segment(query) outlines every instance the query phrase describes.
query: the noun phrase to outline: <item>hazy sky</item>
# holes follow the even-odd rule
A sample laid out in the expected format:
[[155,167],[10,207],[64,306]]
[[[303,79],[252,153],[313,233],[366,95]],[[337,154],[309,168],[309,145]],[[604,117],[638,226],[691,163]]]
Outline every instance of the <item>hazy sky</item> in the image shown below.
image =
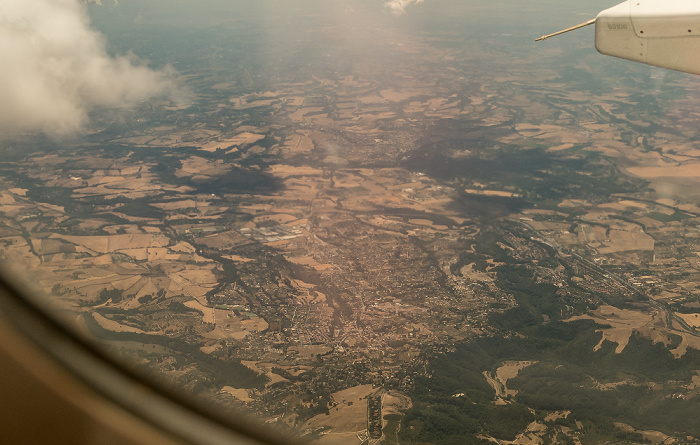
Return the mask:
[[[91,25],[85,0],[0,0],[0,56],[3,60],[0,72],[0,138],[27,132],[42,132],[52,135],[71,134],[83,128],[88,121],[89,112],[97,107],[127,107],[157,96],[177,97],[179,93],[172,73],[165,69],[154,70],[124,51],[131,50],[162,65],[171,63],[181,69],[194,70],[191,60],[222,63],[220,58],[230,54],[231,75],[256,68],[237,62],[249,59],[234,59],[252,47],[253,55],[263,61],[266,54],[271,58],[265,66],[271,70],[304,62],[325,61],[327,56],[354,61],[363,55],[371,64],[383,60],[384,53],[367,53],[367,47],[383,49],[391,55],[398,46],[421,42],[435,30],[454,32],[456,44],[471,51],[482,47],[481,58],[489,57],[499,50],[514,60],[530,60],[534,54],[542,64],[545,57],[566,56],[571,46],[593,52],[590,30],[536,47],[531,39],[592,17],[610,3],[605,0],[594,0],[584,5],[574,1],[542,0],[536,3],[507,0],[491,2],[473,2],[469,0],[330,0],[323,2],[304,0],[267,1],[195,0],[102,1],[104,7],[92,7],[91,16],[97,21]],[[191,32],[198,27],[212,30],[206,34]],[[110,35],[109,51],[104,37],[97,28]],[[179,51],[178,44],[200,52]],[[570,62],[557,59],[556,63],[566,67]]]
[[86,123],[89,110],[98,106],[125,107],[155,96],[176,95],[176,88],[169,72],[152,70],[132,56],[126,55],[112,57],[107,54],[103,37],[90,28],[85,4],[78,0],[1,0],[0,5],[0,57],[3,66],[0,72],[0,138],[26,132],[42,132],[52,135],[70,134]]

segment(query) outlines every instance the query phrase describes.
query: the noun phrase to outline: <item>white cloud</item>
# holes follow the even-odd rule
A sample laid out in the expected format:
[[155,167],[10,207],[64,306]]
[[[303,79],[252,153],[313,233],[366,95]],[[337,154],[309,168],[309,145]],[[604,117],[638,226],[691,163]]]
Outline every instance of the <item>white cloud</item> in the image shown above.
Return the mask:
[[91,29],[84,3],[79,0],[0,0],[0,137],[21,133],[38,131],[53,135],[69,134],[81,128],[88,120],[88,112],[95,107],[124,107],[157,96],[175,97],[177,91],[172,74],[164,70],[152,70],[132,56],[111,57],[107,53],[102,35]]
[[389,8],[394,14],[401,14],[405,13],[406,7],[412,4],[418,4],[423,2],[423,0],[390,0],[385,3],[385,6]]

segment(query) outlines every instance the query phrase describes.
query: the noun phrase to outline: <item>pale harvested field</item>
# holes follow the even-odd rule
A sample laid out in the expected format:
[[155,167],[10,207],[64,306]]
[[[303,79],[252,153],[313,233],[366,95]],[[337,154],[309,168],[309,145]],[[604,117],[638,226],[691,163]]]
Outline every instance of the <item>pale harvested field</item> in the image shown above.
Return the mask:
[[[382,413],[384,417],[391,414],[403,414],[403,411],[412,407],[412,400],[406,395],[396,392],[390,391],[382,396]],[[383,425],[387,425],[385,421]]]
[[[158,224],[160,221],[154,218],[146,217],[139,217],[127,215],[118,211],[112,211],[110,212],[105,212],[106,215],[113,215],[125,220],[132,222],[147,222],[151,224]],[[119,196],[125,196],[123,195],[116,195]]]
[[146,145],[167,146],[181,146],[185,145],[190,146],[194,143],[201,143],[210,141],[213,138],[220,136],[219,130],[211,130],[203,128],[201,123],[191,128],[178,131],[176,128],[164,129],[151,135],[124,138],[118,139],[118,141],[134,143],[142,146]]
[[588,142],[588,138],[582,134],[568,130],[562,127],[555,125],[546,125],[546,124],[537,126],[526,124],[516,124],[516,130],[521,136],[561,144],[575,144]]
[[90,268],[85,268],[80,272],[82,272],[74,282],[76,283],[80,283],[84,285],[88,285],[94,283],[99,283],[108,282],[112,279],[120,275],[113,270],[96,267],[88,267]]
[[286,214],[297,215],[299,216],[305,213],[306,209],[306,206],[302,205],[301,206],[297,205],[297,206],[292,205],[285,207],[285,202],[280,202],[280,206],[271,209],[271,213],[276,214]]
[[574,144],[570,143],[564,143],[566,144],[562,144],[548,148],[548,151],[553,151],[553,152],[566,150],[571,148],[574,147]]
[[286,246],[290,243],[290,239],[285,239],[287,240],[282,240],[263,243],[266,246],[278,248],[282,248]]
[[436,98],[430,99],[426,102],[428,110],[433,111],[440,109],[444,105],[448,102],[448,98],[438,97]]
[[638,217],[640,218],[635,218],[636,221],[640,223],[645,225],[646,227],[655,228],[664,226],[664,223],[658,220],[647,217]]
[[416,93],[412,91],[397,91],[394,89],[388,89],[380,91],[380,95],[385,99],[392,102],[401,102],[407,100],[416,95]]
[[233,137],[219,140],[214,140],[202,145],[200,150],[211,152],[221,149],[226,149],[235,146],[239,146],[245,144],[252,144],[265,138],[265,135],[247,132],[243,132]]
[[307,296],[303,294],[295,296],[297,304],[305,305],[319,303],[323,303],[327,301],[326,295],[321,292],[315,291],[310,291]]
[[184,303],[184,305],[190,308],[201,311],[203,314],[203,322],[213,324],[214,320],[213,309],[205,306],[196,300],[191,300]]
[[[138,225],[134,224],[122,224],[120,225],[108,225],[103,227],[103,230],[107,232],[111,235],[114,235],[122,233],[142,233]],[[148,232],[144,231],[146,233],[152,233]]]
[[247,320],[244,320],[240,322],[241,325],[246,331],[255,333],[257,332],[261,332],[267,329],[269,325],[263,318],[259,317],[254,317]]
[[338,110],[336,115],[338,120],[342,121],[345,120],[350,120],[354,118],[357,111],[358,113],[358,109],[353,105],[343,107],[337,106]]
[[289,114],[288,117],[291,121],[296,122],[300,122],[304,120],[304,116],[305,112],[303,108],[299,108],[298,110],[294,112]]
[[[92,257],[90,262],[96,266],[104,266],[112,264],[114,261],[113,256],[108,254],[100,255]],[[64,255],[59,255],[55,257],[55,261],[67,263],[69,261]],[[50,260],[54,263],[54,259]],[[83,262],[84,265],[87,262]]]
[[376,94],[372,94],[372,95],[363,96],[358,98],[357,101],[358,102],[364,105],[373,104],[382,104],[387,103],[387,100],[381,96]]
[[[305,179],[290,178],[285,181],[286,190],[284,191],[284,195],[287,199],[295,201],[301,200],[308,201],[314,200],[318,193],[318,188],[319,184],[313,179],[309,178]],[[302,211],[305,209],[301,208],[298,210]]]
[[132,178],[126,178],[122,176],[99,175],[95,175],[88,179],[87,182],[88,186],[104,185],[106,184],[113,185],[118,183],[121,184],[127,182]]
[[620,210],[624,211],[627,210],[631,211],[638,210],[648,210],[650,206],[647,204],[635,201],[625,200],[621,200],[614,203],[605,203],[600,205],[601,208],[610,208],[616,210]]
[[132,287],[141,279],[141,275],[134,275],[132,276],[127,276],[121,279],[111,282],[111,284],[115,289],[124,290],[130,289]]
[[255,399],[251,398],[247,389],[240,389],[234,388],[230,386],[224,386],[221,391],[229,394],[239,400],[246,402],[250,402]]
[[284,382],[289,381],[276,373],[271,372],[271,367],[277,367],[278,365],[270,363],[266,363],[247,360],[241,360],[241,363],[250,369],[256,372],[264,374],[268,377],[269,381],[265,385],[269,386],[279,382]]
[[[315,147],[312,139],[308,135],[304,134],[299,134],[297,133],[287,138],[282,146],[283,150],[288,152],[287,154],[293,155],[300,154],[307,154],[311,152]],[[311,167],[299,167],[302,168],[306,168],[311,169]]]
[[205,202],[198,202],[192,199],[188,199],[186,200],[154,203],[150,205],[161,209],[170,211],[175,210],[179,210],[198,207],[198,206],[209,205],[209,203]]
[[160,194],[162,186],[159,184],[151,182],[150,178],[145,177],[141,178],[129,177],[118,183],[98,184],[98,185],[73,189],[73,197],[96,196],[102,196],[108,199],[118,197],[127,197],[132,199]]
[[379,111],[379,109],[376,113],[372,114],[360,114],[358,117],[361,119],[365,119],[370,121],[384,119],[392,119],[397,116],[394,112],[386,111]]
[[26,196],[28,189],[18,188],[10,188],[9,191],[15,195],[20,196]]
[[234,247],[242,244],[246,244],[250,242],[249,238],[246,238],[236,231],[227,231],[225,232],[221,232],[214,234],[196,238],[196,242],[207,246],[213,248],[221,250]]
[[213,331],[202,334],[202,337],[209,339],[215,340],[226,339],[232,338],[236,340],[240,340],[246,337],[251,333],[241,330],[237,331],[223,330],[218,324]]
[[700,327],[700,314],[686,314],[678,313],[676,314],[680,317],[687,323],[691,326],[696,327]]
[[700,388],[700,371],[696,371],[696,375],[692,377],[692,379],[691,383],[688,387],[689,390]]
[[626,230],[610,229],[608,239],[604,240],[605,247],[598,248],[598,251],[603,254],[635,250],[654,250],[655,242],[651,236],[645,233],[638,228],[630,230]]
[[248,144],[252,144],[261,140],[265,138],[265,135],[256,133],[248,132],[245,132],[238,134],[233,137],[226,140],[226,142],[230,142],[235,145]]
[[474,262],[464,266],[459,270],[462,276],[471,280],[479,281],[484,282],[494,282],[494,277],[488,273],[479,271],[474,268]]
[[581,224],[577,233],[579,242],[582,244],[605,240],[607,236],[607,231],[604,227]]
[[537,421],[530,423],[526,429],[526,431],[518,435],[514,441],[509,443],[520,445],[540,445],[544,443],[541,437],[546,431],[547,427],[543,424]]
[[[201,297],[214,288],[217,283],[211,270],[205,269],[197,271],[182,271],[178,273],[169,274],[172,283],[188,294],[194,297]],[[199,273],[200,277],[194,276]],[[203,281],[198,281],[200,279]]]
[[615,382],[603,383],[591,378],[596,388],[601,391],[607,391],[612,390],[620,386],[634,384],[633,380],[624,380]]
[[240,318],[236,317],[232,311],[227,309],[218,309],[214,308],[209,310],[213,315],[213,322],[219,327],[226,329],[230,329],[241,330],[240,323]]
[[118,252],[129,256],[138,261],[144,261],[148,259],[148,248],[135,248],[133,249],[122,249],[118,251]]
[[181,161],[182,165],[174,174],[179,177],[190,176],[212,176],[225,174],[231,170],[232,166],[226,163],[221,160],[211,161],[201,157],[193,156]]
[[264,93],[256,94],[255,96],[249,95],[238,97],[232,97],[229,101],[235,109],[239,110],[271,105],[275,102],[281,101],[280,97],[284,94],[280,92],[266,92]]
[[[593,146],[595,147],[592,148],[606,156],[613,158],[627,158],[623,151],[626,147],[621,144],[617,144],[608,140],[604,138],[597,138],[601,142]],[[615,137],[611,132],[610,137]]]
[[676,349],[671,350],[672,354],[677,358],[682,357],[686,353],[689,348],[700,350],[700,338],[693,335],[687,333],[683,331],[682,327],[674,320],[673,327],[678,331],[673,333],[681,336],[682,338],[681,342]]
[[470,189],[463,190],[467,193],[472,194],[487,196],[491,196],[510,197],[519,196],[519,195],[511,192],[492,190]]
[[298,220],[299,218],[293,215],[280,213],[271,214],[254,218],[254,222],[258,223],[264,221],[268,221],[270,220],[275,221],[281,224],[285,224],[293,222]]
[[198,349],[206,354],[211,354],[220,348],[220,344],[215,344],[213,345],[202,346]]
[[[367,404],[366,397],[374,391],[371,384],[366,384],[353,387],[331,394],[331,400],[339,405],[331,408],[329,416],[323,414],[316,416],[303,424],[302,429],[325,427],[330,428],[332,433],[352,433],[363,430],[367,428]],[[358,444],[359,442],[356,437],[354,444]]]
[[633,427],[627,424],[619,422],[614,422],[615,427],[623,431],[628,432],[633,432],[640,433],[647,440],[651,441],[651,443],[658,444],[666,443],[669,438],[670,437],[658,431],[648,430],[637,430]]
[[331,347],[319,345],[304,345],[300,346],[292,346],[288,348],[288,351],[296,351],[300,357],[311,358],[315,356],[325,354],[333,350]]
[[412,219],[408,221],[410,224],[429,227],[432,228],[436,230],[447,230],[448,228],[447,226],[434,224],[432,221],[424,219]]
[[269,167],[269,172],[274,175],[281,178],[286,178],[290,176],[298,176],[305,177],[312,176],[319,177],[324,174],[322,170],[307,166],[293,166],[280,164],[276,164]]
[[260,212],[269,212],[272,208],[272,204],[264,204],[261,203],[257,204],[240,205],[238,210],[244,212],[251,214],[256,214]]
[[1,194],[0,197],[0,205],[4,205],[13,204],[17,201],[15,199],[12,195],[8,194]]
[[638,311],[617,308],[607,305],[602,305],[589,314],[576,316],[564,321],[584,320],[586,319],[593,320],[602,324],[607,324],[612,327],[599,329],[595,332],[602,332],[602,337],[600,341],[594,348],[595,352],[602,347],[604,341],[607,340],[617,344],[615,353],[621,353],[627,345],[630,337],[634,332],[638,332],[646,337],[650,338],[655,342],[660,342],[667,344],[669,340],[665,333],[665,324],[658,312],[646,313]]
[[38,164],[54,165],[63,163],[69,160],[69,158],[64,156],[60,156],[53,154],[46,154],[48,155],[38,156],[34,158],[35,162]]
[[504,391],[506,396],[513,396],[517,395],[517,391],[507,389],[507,381],[517,376],[520,370],[533,364],[537,362],[531,361],[507,361],[501,366],[496,370],[496,378],[500,381],[503,386]]
[[150,247],[164,247],[168,245],[169,241],[167,237],[161,235],[147,234],[123,234],[104,236],[75,236],[58,234],[54,234],[49,237],[54,238],[61,239],[68,242],[85,247],[95,252],[106,253],[115,252],[120,250],[145,248]]
[[[368,126],[351,125],[344,127],[345,131],[352,133],[367,135],[374,135],[379,136],[381,133],[379,129],[373,128],[368,128]],[[357,122],[361,124],[369,122],[373,122],[373,119],[369,118],[361,119],[357,116]]]
[[482,374],[486,380],[489,385],[493,388],[496,393],[496,398],[497,404],[506,404],[506,402],[501,398],[505,397],[505,390],[501,382],[497,379],[488,371],[482,371]]
[[92,315],[101,327],[108,330],[115,332],[124,332],[141,333],[145,333],[143,330],[133,327],[121,324],[115,321],[108,319],[97,313],[92,313]]
[[363,187],[365,180],[356,176],[340,174],[336,174],[334,178],[334,186],[337,188],[352,188]]
[[571,411],[566,410],[568,411],[556,411],[548,413],[545,418],[545,422],[553,422],[557,420],[558,419],[564,419],[568,417],[571,413]]
[[1,205],[0,208],[0,213],[2,213],[9,217],[16,217],[19,212],[23,210],[25,206],[21,204],[13,205],[9,205],[5,204],[7,205]]
[[211,268],[204,268],[193,265],[180,265],[176,266],[181,269],[174,274],[189,282],[207,286],[215,286],[218,282],[218,281]]
[[133,299],[125,307],[125,309],[129,309],[139,305],[138,299],[147,295],[151,295],[152,296],[156,295],[159,289],[153,282],[152,279],[144,277],[142,281],[143,281],[143,285],[135,295]]
[[558,130],[562,128],[554,125],[536,125],[528,123],[519,123],[515,125],[515,130],[524,135],[530,137],[543,131],[550,130],[548,131],[554,130]]
[[673,154],[667,152],[663,155],[667,158],[669,158],[679,163],[697,161],[697,158],[692,156]]
[[[315,284],[307,283],[301,280],[292,278],[290,280],[293,285],[294,286],[301,289],[312,289],[316,287],[316,285]],[[296,264],[300,264],[302,263],[298,263]]]
[[527,224],[537,231],[567,231],[568,227],[570,227],[570,224],[564,223],[544,221],[536,221],[527,221]]
[[312,257],[307,256],[305,257],[289,257],[285,256],[286,260],[292,263],[311,267],[319,271],[333,269],[335,266],[331,264],[323,264],[318,262]]
[[562,207],[567,208],[567,207],[582,208],[587,208],[591,206],[591,205],[588,201],[580,199],[566,199],[564,200],[558,204],[558,207]]
[[250,262],[255,260],[248,258],[247,258],[237,255],[223,255],[223,258],[225,258],[235,262],[241,262],[245,263]]
[[298,106],[296,107],[303,106],[303,105],[305,98],[302,96],[287,96],[283,99],[285,99],[286,104],[292,106]]
[[150,248],[146,250],[147,254],[147,260],[151,262],[161,260],[179,260],[181,257],[181,255],[176,253],[172,253],[166,248]]
[[181,241],[174,245],[169,247],[170,250],[175,252],[188,253],[195,253],[196,249],[192,245],[187,242],[183,241]]
[[700,163],[692,163],[694,164],[675,165],[659,167],[652,166],[628,167],[627,170],[634,175],[637,176],[648,179],[653,178],[698,178],[700,175]]

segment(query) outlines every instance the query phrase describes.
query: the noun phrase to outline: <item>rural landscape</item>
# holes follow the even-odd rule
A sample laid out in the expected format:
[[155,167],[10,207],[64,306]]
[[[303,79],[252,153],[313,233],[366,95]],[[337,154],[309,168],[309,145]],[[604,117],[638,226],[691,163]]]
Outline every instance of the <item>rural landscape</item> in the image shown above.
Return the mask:
[[[284,47],[265,48],[264,58],[290,62],[269,67],[210,65],[194,31],[179,38],[192,38],[190,59],[175,66],[197,99],[185,107],[169,101],[143,104],[119,120],[108,110],[98,111],[85,137],[69,141],[23,135],[0,146],[0,243],[7,268],[28,279],[57,314],[141,368],[224,408],[244,411],[282,430],[316,444],[615,443],[700,443],[700,148],[697,137],[699,81],[674,73],[661,82],[645,70],[625,71],[627,78],[601,80],[600,65],[615,64],[575,46],[564,67],[511,56],[499,31],[468,47],[456,44],[483,28],[459,32],[448,26],[398,38],[383,27],[363,40],[364,51],[333,55],[337,42],[311,44],[287,61]],[[547,62],[560,53],[550,44],[540,51]],[[311,30],[300,30],[297,38],[304,42]],[[244,46],[242,60],[255,50]]]

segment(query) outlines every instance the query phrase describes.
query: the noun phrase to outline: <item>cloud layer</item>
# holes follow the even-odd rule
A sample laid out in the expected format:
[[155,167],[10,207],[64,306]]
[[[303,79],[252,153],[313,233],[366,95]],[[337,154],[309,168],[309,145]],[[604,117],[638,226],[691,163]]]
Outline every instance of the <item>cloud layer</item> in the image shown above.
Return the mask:
[[78,0],[1,0],[0,7],[0,138],[26,132],[42,132],[52,135],[65,135],[74,132],[87,122],[89,111],[96,107],[119,107],[128,106],[155,96],[173,96],[177,91],[169,72],[152,70],[130,56],[109,57],[103,37],[91,28],[84,4]]
[[406,7],[412,4],[418,4],[423,2],[423,0],[390,0],[384,4],[395,14],[401,14],[405,13]]

